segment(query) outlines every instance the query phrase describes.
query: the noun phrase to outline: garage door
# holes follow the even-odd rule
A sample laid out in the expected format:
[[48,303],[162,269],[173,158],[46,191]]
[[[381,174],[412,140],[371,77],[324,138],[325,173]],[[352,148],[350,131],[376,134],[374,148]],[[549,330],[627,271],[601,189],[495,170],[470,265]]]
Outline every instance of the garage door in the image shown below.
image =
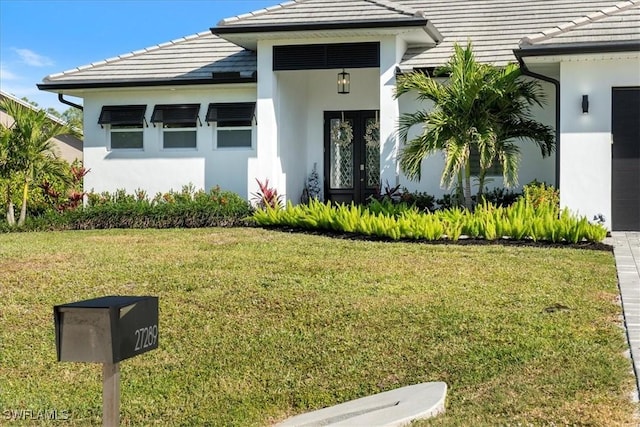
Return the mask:
[[631,88],[612,88],[612,135],[613,139],[612,152],[612,229],[618,231],[640,231],[640,87]]

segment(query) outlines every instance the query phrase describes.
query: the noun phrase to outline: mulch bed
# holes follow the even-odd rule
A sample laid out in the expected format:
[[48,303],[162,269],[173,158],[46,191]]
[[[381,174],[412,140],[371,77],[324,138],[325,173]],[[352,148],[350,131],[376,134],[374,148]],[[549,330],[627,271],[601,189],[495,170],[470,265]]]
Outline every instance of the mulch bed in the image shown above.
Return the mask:
[[339,232],[328,230],[313,230],[289,227],[277,227],[261,227],[261,228],[289,233],[295,233],[311,235],[324,236],[338,239],[364,241],[387,242],[393,243],[397,242],[423,244],[436,245],[452,245],[461,246],[470,245],[483,246],[494,245],[524,247],[555,248],[560,248],[581,249],[613,252],[613,246],[604,243],[596,242],[586,242],[575,243],[540,241],[535,242],[532,240],[517,240],[505,238],[490,240],[474,238],[470,238],[463,236],[456,241],[444,239],[436,240],[414,239],[404,239],[394,240],[390,238],[375,236],[370,236],[354,233]]

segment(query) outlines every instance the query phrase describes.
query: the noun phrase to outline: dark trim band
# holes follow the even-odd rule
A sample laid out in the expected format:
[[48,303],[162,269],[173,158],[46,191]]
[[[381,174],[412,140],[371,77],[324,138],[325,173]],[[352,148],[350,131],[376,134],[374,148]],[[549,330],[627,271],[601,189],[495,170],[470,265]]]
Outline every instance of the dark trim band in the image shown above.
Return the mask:
[[222,26],[209,28],[214,35],[231,34],[279,32],[305,31],[322,30],[349,29],[381,28],[410,27],[414,26],[418,27],[425,26],[428,22],[426,18],[419,17],[405,19],[374,21],[369,20],[351,21],[345,22],[341,21],[314,23],[269,24],[240,25],[234,26]]
[[38,89],[43,90],[60,90],[83,89],[106,88],[135,87],[172,86],[201,85],[257,83],[257,74],[250,77],[244,77],[193,79],[167,80],[127,80],[102,82],[98,81],[71,83],[67,82],[63,83],[43,83],[37,84]]
[[580,54],[607,53],[640,51],[640,41],[629,41],[627,42],[612,42],[590,43],[553,44],[551,45],[526,45],[522,46],[518,49],[514,49],[514,53],[517,59],[524,57],[535,56],[543,56],[567,54]]

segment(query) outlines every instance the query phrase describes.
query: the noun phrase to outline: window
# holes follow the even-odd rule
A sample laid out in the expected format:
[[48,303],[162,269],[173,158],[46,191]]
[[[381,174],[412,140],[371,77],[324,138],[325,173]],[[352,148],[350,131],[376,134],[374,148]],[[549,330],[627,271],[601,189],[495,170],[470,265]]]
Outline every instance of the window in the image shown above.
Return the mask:
[[[472,146],[470,150],[470,158],[471,176],[478,176],[480,173],[480,156],[479,152],[476,148]],[[503,172],[502,167],[497,158],[494,159],[490,168],[486,172],[486,176],[502,176]]]
[[208,108],[206,119],[208,123],[215,122],[217,127],[217,148],[251,148],[252,144],[252,130],[253,118],[255,114],[255,103],[211,103]]
[[108,125],[110,128],[110,149],[143,149],[143,130],[145,119],[146,105],[119,105],[117,106],[103,106],[98,122],[101,126]]
[[162,123],[163,133],[163,148],[167,149],[184,148],[197,148],[196,140],[198,116],[200,107],[200,104],[172,104],[168,105],[155,105],[151,120],[152,123]]

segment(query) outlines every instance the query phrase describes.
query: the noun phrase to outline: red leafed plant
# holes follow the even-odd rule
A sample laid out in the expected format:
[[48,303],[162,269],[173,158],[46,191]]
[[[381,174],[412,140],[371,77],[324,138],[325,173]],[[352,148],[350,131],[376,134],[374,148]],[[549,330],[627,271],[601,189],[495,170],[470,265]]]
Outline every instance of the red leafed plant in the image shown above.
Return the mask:
[[256,181],[258,184],[259,188],[258,192],[252,193],[252,201],[257,207],[261,209],[265,209],[268,207],[275,209],[282,207],[282,196],[278,194],[277,189],[269,187],[269,182],[268,177],[263,184],[257,177]]

